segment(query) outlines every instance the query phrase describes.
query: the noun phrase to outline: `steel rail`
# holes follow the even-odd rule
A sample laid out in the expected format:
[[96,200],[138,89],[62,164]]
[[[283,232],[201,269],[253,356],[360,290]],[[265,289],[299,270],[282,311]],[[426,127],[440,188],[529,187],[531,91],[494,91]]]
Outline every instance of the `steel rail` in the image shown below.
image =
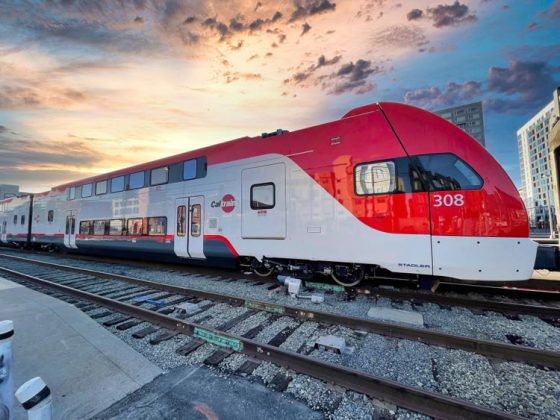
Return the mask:
[[[516,303],[474,299],[472,298],[442,295],[435,293],[430,293],[418,291],[404,290],[401,289],[397,290],[367,286],[359,287],[356,288],[359,294],[374,296],[375,295],[395,299],[405,299],[413,302],[425,302],[451,306],[461,306],[463,307],[509,314],[524,314],[533,315],[546,318],[560,318],[560,307],[555,307],[539,305],[532,305]],[[556,298],[560,299],[560,293],[556,293]]]
[[0,267],[2,271],[34,283],[80,299],[85,299],[120,313],[144,320],[167,329],[192,337],[198,328],[242,343],[241,352],[255,359],[270,362],[339,386],[430,416],[441,419],[522,419],[509,413],[487,408],[465,401],[407,385],[398,382],[337,365],[242,337],[220,331],[198,324],[181,320],[159,313],[84,291],[5,268]]
[[383,335],[389,337],[419,341],[429,345],[462,350],[477,353],[488,357],[520,362],[557,369],[560,369],[560,352],[541,350],[519,345],[514,345],[450,334],[421,328],[409,327],[401,325],[378,321],[289,306],[280,305],[195,289],[161,283],[110,273],[12,256],[7,256],[9,258],[43,266],[81,273],[103,278],[119,280],[132,284],[176,294],[194,296],[204,299],[226,303],[236,306],[242,306],[281,314],[304,320],[310,320],[344,326],[356,330]]

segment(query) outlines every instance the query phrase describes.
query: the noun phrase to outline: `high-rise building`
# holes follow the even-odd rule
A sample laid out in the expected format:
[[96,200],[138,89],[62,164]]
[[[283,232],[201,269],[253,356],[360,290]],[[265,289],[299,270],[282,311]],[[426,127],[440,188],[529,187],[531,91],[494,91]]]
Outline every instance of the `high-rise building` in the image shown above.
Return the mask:
[[485,147],[485,141],[483,115],[482,102],[477,102],[475,103],[467,104],[437,111],[434,112],[461,128],[474,138]]
[[530,225],[532,229],[550,229],[549,219],[554,219],[554,211],[552,177],[552,170],[549,147],[549,125],[553,110],[553,102],[550,102],[517,131],[517,141],[523,194],[522,195],[529,215]]

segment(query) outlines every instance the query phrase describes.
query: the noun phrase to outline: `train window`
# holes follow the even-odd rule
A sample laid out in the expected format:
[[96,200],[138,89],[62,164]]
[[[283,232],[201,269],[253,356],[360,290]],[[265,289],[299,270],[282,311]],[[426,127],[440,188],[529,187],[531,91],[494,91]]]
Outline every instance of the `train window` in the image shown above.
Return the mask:
[[96,235],[105,235],[106,233],[106,229],[107,221],[105,220],[95,220],[94,223],[93,234]]
[[197,160],[195,159],[190,159],[192,160],[185,161],[183,165],[183,178],[184,180],[188,180],[195,179],[197,176]]
[[272,183],[265,183],[263,184],[258,184],[252,185],[250,191],[251,209],[257,210],[266,209],[272,209],[275,205],[275,185]]
[[54,210],[48,210],[47,219],[48,223],[53,222],[54,218]]
[[74,200],[75,198],[75,187],[71,187],[68,191],[68,200]]
[[185,236],[186,232],[186,208],[185,204],[177,207],[177,236]]
[[70,232],[70,216],[68,216],[66,218],[65,233],[67,236]]
[[116,236],[121,236],[123,233],[124,224],[124,220],[122,219],[114,219],[109,221],[109,235]]
[[129,190],[136,189],[144,187],[144,173],[142,170],[141,172],[137,172],[130,175],[129,178],[129,183],[128,188]]
[[430,189],[439,191],[444,190],[460,190],[481,189],[483,182],[479,175],[465,162],[455,155],[448,153],[441,154],[421,155],[417,157],[430,184]]
[[96,195],[101,195],[106,193],[107,191],[107,180],[103,180],[105,181],[100,181],[96,183],[95,192]]
[[111,179],[111,192],[113,193],[120,192],[124,190],[124,176],[120,176]]
[[128,219],[127,222],[127,231],[128,235],[135,236],[141,236],[143,233],[143,219],[141,218],[136,218],[132,219]]
[[86,198],[92,196],[92,185],[91,183],[89,184],[82,185],[81,192],[81,196],[82,198]]
[[202,217],[201,213],[202,213],[200,204],[194,204],[191,208],[191,236],[194,237],[199,237],[201,233]]
[[149,218],[148,219],[148,235],[154,236],[155,235],[166,235],[167,219],[166,217],[151,217]]
[[362,195],[385,194],[392,193],[397,191],[396,184],[396,167],[394,161],[386,161],[382,162],[377,162],[361,164],[356,166],[354,172],[355,190],[357,195]]
[[14,225],[17,224],[17,215],[14,215],[13,221]]
[[166,167],[157,168],[151,170],[150,179],[150,185],[157,185],[164,184],[168,182],[168,177],[169,169],[166,165]]
[[79,227],[79,233],[82,235],[92,235],[93,233],[93,221],[81,221]]
[[25,215],[21,215],[21,225],[24,225],[25,223]]
[[75,234],[75,227],[76,221],[75,217],[71,217],[71,234]]

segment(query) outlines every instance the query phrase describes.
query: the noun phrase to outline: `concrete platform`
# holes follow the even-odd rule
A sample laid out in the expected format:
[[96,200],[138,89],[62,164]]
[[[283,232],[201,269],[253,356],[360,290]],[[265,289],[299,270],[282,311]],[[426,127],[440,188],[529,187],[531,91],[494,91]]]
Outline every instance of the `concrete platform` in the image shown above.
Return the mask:
[[95,419],[139,419],[148,420],[177,419],[216,420],[220,419],[237,420],[257,419],[262,420],[322,419],[323,415],[310,409],[304,404],[291,398],[245,379],[237,377],[224,377],[206,368],[190,367],[179,367],[157,378],[152,382],[96,416]]
[[[15,383],[16,389],[23,383],[35,376],[41,376],[49,386],[53,394],[53,415],[55,419],[79,419],[88,418],[98,413],[150,382],[163,371],[73,306],[4,279],[0,277],[0,320],[9,319],[14,321],[15,333],[13,346]],[[23,408],[18,407],[15,413],[15,419],[27,419]]]

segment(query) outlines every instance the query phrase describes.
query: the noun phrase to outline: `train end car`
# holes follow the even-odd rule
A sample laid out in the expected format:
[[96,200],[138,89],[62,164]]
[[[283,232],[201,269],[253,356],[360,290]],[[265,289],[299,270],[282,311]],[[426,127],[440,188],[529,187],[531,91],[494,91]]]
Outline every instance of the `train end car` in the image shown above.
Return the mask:
[[5,245],[9,244],[21,247],[26,246],[29,241],[31,232],[30,227],[30,221],[32,214],[33,195],[23,195],[25,196],[7,198],[0,201],[0,243]]

